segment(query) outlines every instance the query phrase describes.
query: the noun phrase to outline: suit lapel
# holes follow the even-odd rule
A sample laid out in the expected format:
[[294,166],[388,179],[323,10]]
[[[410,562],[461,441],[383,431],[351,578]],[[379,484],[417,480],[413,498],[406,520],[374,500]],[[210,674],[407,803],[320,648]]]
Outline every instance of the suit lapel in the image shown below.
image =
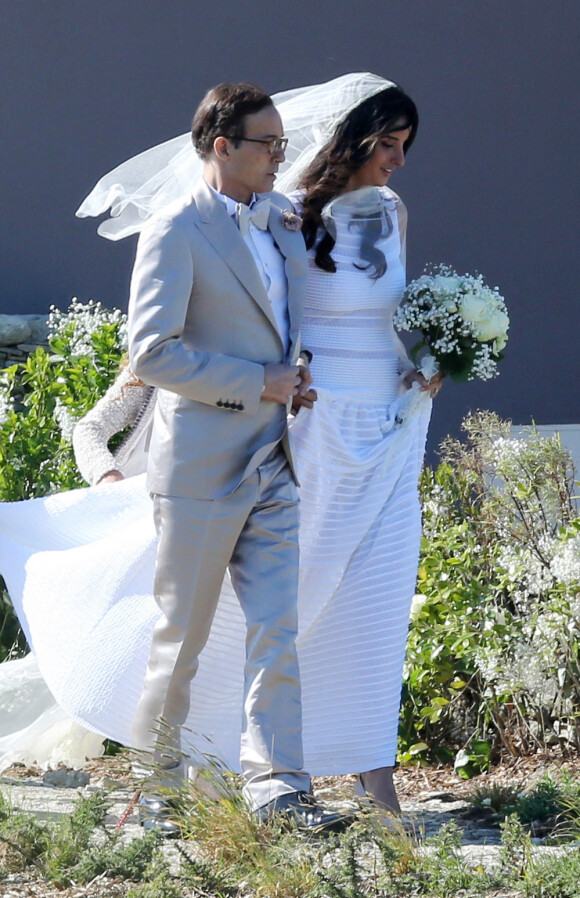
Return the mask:
[[252,255],[234,222],[228,214],[225,206],[213,193],[202,178],[195,186],[193,194],[200,217],[198,227],[264,313],[278,334],[277,325],[267,293]]
[[[294,233],[285,229],[282,222],[282,209],[272,203],[269,216],[268,227],[277,245],[285,260],[285,268],[288,290],[289,335],[290,339],[289,358],[294,359],[299,342],[299,331],[302,318],[305,294],[306,280],[306,270],[304,258],[306,251],[303,245],[303,239],[301,233]],[[300,241],[299,247],[302,252],[298,253],[297,241]]]

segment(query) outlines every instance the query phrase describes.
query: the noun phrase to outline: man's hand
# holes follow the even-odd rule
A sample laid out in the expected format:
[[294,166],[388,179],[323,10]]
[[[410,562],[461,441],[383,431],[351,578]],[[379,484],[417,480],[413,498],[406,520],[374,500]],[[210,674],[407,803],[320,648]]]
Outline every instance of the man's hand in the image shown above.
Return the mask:
[[303,407],[311,409],[317,398],[317,392],[309,386],[313,380],[309,368],[308,361],[301,356],[298,360],[299,373],[301,380],[297,393],[294,397],[292,403],[291,411],[293,415],[297,414],[300,408]]
[[269,363],[265,365],[265,373],[264,388],[261,396],[262,400],[271,401],[275,402],[279,404],[286,405],[289,398],[297,395],[302,381],[299,365],[293,366],[282,363]]

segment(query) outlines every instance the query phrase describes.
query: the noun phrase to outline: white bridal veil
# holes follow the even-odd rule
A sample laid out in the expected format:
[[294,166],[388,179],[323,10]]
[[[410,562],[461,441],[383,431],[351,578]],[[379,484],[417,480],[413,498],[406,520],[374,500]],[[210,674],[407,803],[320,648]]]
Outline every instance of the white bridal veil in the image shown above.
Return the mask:
[[[110,210],[110,218],[99,224],[98,233],[110,240],[117,240],[139,231],[150,216],[169,202],[187,193],[202,171],[202,162],[193,148],[190,133],[186,133],[147,150],[128,160],[102,177],[75,213],[80,217],[98,216]],[[338,124],[362,101],[395,84],[372,73],[350,73],[324,83],[293,89],[276,94],[272,98],[282,118],[285,134],[289,140],[285,163],[281,166],[275,187],[282,193],[292,192],[305,168],[330,138]]]

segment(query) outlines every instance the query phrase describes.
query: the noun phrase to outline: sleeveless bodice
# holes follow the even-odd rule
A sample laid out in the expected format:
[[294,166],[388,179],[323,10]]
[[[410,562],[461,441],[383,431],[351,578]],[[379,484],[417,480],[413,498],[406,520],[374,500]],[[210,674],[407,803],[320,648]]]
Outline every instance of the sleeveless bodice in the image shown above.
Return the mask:
[[336,227],[336,243],[331,254],[336,264],[336,273],[328,273],[317,267],[314,261],[314,248],[310,250],[306,301],[302,327],[302,345],[314,353],[311,368],[315,386],[328,389],[337,396],[382,401],[388,401],[397,395],[399,375],[399,356],[393,339],[392,316],[400,301],[405,287],[405,272],[401,257],[401,243],[394,201],[385,199],[392,225],[391,233],[377,242],[376,246],[384,253],[387,265],[385,274],[374,281],[366,271],[356,267],[366,265],[360,258],[361,236],[349,213],[337,208],[333,216]]

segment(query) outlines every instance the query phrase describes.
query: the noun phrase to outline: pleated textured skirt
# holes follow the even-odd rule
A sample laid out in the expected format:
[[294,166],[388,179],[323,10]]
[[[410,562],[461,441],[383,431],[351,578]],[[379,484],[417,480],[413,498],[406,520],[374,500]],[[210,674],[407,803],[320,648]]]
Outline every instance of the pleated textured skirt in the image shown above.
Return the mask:
[[[323,389],[312,412],[300,412],[292,426],[301,483],[301,552],[298,649],[303,692],[305,768],[313,775],[348,773],[394,763],[401,681],[410,603],[414,590],[420,535],[420,514],[417,485],[431,403],[413,390],[389,405],[339,400]],[[65,714],[89,730],[130,745],[133,714],[140,695],[157,608],[150,592],[156,545],[150,502],[143,475],[120,482],[25,502],[0,504],[0,566],[42,676]],[[200,658],[184,740],[192,753],[215,756],[238,771],[245,632],[244,619],[227,576],[210,638]],[[28,718],[21,731],[14,727],[14,713],[22,703],[4,674],[5,690],[0,684],[0,707],[4,703],[0,733],[0,751],[9,750],[13,759],[25,754],[35,733]],[[62,737],[62,752],[75,755],[71,742],[85,738],[73,728]],[[31,680],[27,676],[20,699],[30,701]],[[58,733],[55,744],[44,748],[53,761],[58,755]],[[47,697],[45,711],[57,715]]]

